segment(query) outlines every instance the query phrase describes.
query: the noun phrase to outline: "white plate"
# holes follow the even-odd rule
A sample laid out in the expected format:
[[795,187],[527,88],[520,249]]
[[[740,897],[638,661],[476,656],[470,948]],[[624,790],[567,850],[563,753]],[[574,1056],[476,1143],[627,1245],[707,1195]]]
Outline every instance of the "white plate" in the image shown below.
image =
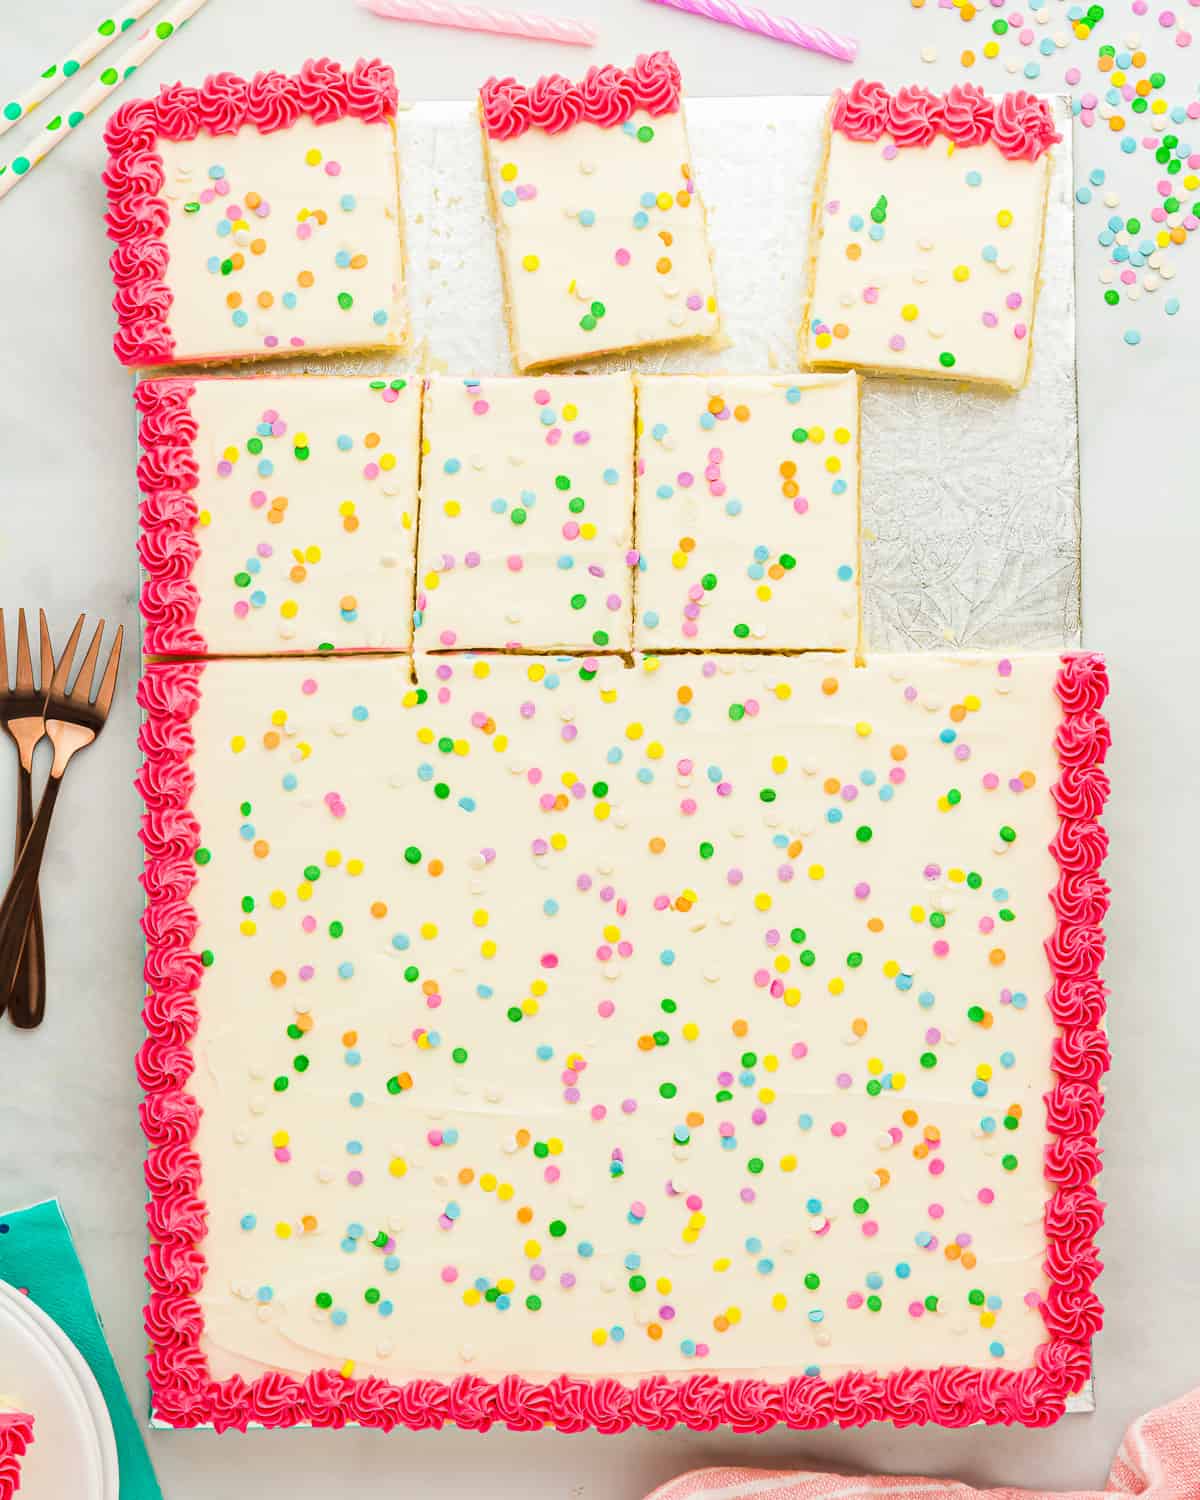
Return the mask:
[[21,1500],[60,1500],[67,1495],[82,1500],[118,1500],[118,1473],[115,1440],[104,1399],[89,1367],[58,1326],[27,1297],[6,1283],[0,1281],[0,1392],[34,1416],[34,1441],[21,1463]]

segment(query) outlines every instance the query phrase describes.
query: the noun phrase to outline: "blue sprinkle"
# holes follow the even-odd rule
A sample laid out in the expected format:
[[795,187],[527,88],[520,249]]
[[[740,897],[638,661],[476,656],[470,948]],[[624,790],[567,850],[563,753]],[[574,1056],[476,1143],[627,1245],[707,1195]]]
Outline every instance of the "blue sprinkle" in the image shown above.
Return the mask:
[[1176,297],[1169,297],[1164,304],[1164,310],[1167,316],[1174,316],[1178,313],[1180,306],[1180,300]]
[[348,193],[341,196],[340,200],[340,206],[344,211],[349,212],[353,211],[356,206],[356,200],[354,195]]
[[1125,331],[1123,337],[1126,344],[1130,346],[1137,346],[1141,341],[1141,335],[1139,331],[1135,329],[1130,329]]
[[344,1325],[347,1321],[348,1315],[344,1309],[334,1309],[331,1314],[331,1321],[334,1325],[339,1327]]
[[257,1222],[256,1215],[252,1213],[247,1213],[240,1218],[240,1227],[245,1231],[252,1231],[256,1226]]

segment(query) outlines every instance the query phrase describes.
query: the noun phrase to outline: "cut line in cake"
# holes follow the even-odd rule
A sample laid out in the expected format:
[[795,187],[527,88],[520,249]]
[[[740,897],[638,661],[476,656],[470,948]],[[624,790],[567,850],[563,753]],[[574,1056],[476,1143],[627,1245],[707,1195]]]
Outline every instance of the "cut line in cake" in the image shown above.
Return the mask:
[[1021,90],[994,98],[972,83],[958,84],[941,96],[914,85],[890,92],[881,84],[858,80],[848,91],[835,91],[828,108],[823,162],[815,190],[810,232],[808,297],[800,333],[801,361],[816,368],[850,367],[887,374],[975,381],[1017,391],[1027,383],[1031,363],[1052,145],[1060,139],[1049,99]]
[[590,357],[715,338],[720,325],[704,208],[690,163],[679,70],[668,53],[640,56],[631,68],[593,67],[579,84],[550,73],[527,88],[511,77],[488,79],[479,93],[487,186],[496,230],[514,368],[524,373]]
[[174,1426],[357,1422],[380,1427],[693,1428],[1053,1421],[1086,1378],[1101,1311],[1095,1293],[1104,993],[1101,981],[1107,676],[1096,656],[797,658],[638,657],[638,665],[486,655],[418,659],[416,688],[393,665],[366,658],[150,666],[143,679],[148,1037],[140,1053],[154,1245],[148,1260],[155,1420]]
[[155,98],[130,100],[114,112],[105,129],[108,236],[117,244],[109,262],[116,285],[114,350],[123,364],[142,367],[403,347],[407,330],[398,160],[394,121],[398,97],[391,67],[360,59],[351,69],[321,58],[306,62],[296,75],[262,71],[249,80],[220,72],[198,88],[165,84]]

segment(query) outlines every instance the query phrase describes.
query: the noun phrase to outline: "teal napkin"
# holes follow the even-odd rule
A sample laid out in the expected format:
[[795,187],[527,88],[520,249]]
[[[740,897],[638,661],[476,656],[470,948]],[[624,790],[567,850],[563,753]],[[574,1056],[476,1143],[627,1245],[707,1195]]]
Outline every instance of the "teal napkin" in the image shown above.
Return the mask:
[[109,1350],[69,1228],[57,1200],[49,1200],[0,1217],[0,1279],[24,1291],[63,1330],[90,1367],[100,1387],[112,1420],[119,1460],[121,1500],[162,1500],[162,1495],[113,1358]]

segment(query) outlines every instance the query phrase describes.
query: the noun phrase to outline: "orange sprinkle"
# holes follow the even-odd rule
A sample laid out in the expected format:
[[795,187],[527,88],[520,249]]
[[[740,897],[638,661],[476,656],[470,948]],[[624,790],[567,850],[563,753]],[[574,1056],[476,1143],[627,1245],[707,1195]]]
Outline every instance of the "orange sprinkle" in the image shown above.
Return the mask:
[[240,292],[234,291],[227,294],[226,299],[226,303],[228,307],[235,309],[241,306],[243,298]]
[[962,1254],[960,1263],[965,1269],[970,1270],[974,1269],[977,1263],[977,1258],[974,1252],[966,1249]]
[[371,903],[370,910],[370,914],[377,919],[385,917],[389,911],[386,903],[382,901],[376,901]]
[[822,693],[827,696],[831,696],[837,693],[839,689],[839,684],[837,679],[832,677],[828,677],[822,680],[821,687]]
[[523,1148],[529,1144],[531,1139],[531,1132],[526,1128],[523,1127],[517,1130],[515,1136],[518,1146]]
[[734,408],[734,419],[742,423],[748,421],[750,417],[750,410],[745,404],[740,404]]
[[357,1030],[349,1029],[343,1033],[341,1040],[344,1047],[352,1047],[357,1044],[358,1036]]
[[823,786],[825,793],[829,795],[834,795],[840,790],[841,782],[836,778],[830,777],[825,779]]
[[966,710],[964,705],[956,704],[950,708],[949,715],[951,721],[956,723],[961,722],[966,716]]
[[739,1037],[743,1037],[748,1034],[749,1027],[746,1020],[740,1018],[733,1021],[731,1028],[733,1034]]
[[661,854],[666,848],[666,840],[660,836],[653,836],[649,841],[649,849],[652,854]]
[[877,933],[884,930],[884,921],[878,917],[870,917],[867,922],[867,929],[873,933]]
[[944,1253],[945,1258],[950,1261],[958,1260],[962,1252],[961,1248],[957,1243],[953,1242],[945,1246]]
[[866,1019],[861,1017],[856,1017],[851,1024],[851,1031],[857,1037],[862,1038],[868,1033],[868,1023]]
[[647,1052],[654,1050],[655,1044],[654,1037],[648,1034],[644,1034],[638,1037],[637,1045],[640,1050]]
[[919,1115],[915,1109],[910,1108],[903,1111],[901,1117],[903,1123],[907,1126],[911,1127],[916,1125],[919,1120]]
[[900,743],[891,747],[890,755],[894,761],[901,762],[907,758],[908,751],[906,747]]
[[835,338],[842,339],[848,338],[849,330],[849,326],[843,322],[839,322],[833,325],[832,331]]
[[263,743],[265,748],[272,749],[277,748],[280,742],[280,736],[276,730],[268,730],[263,737]]
[[988,956],[990,965],[999,966],[1005,962],[1006,956],[1005,950],[999,948],[995,948],[990,951]]
[[662,1339],[663,1330],[660,1324],[653,1323],[647,1326],[647,1334],[649,1338],[656,1341]]
[[679,539],[679,547],[682,552],[689,553],[694,550],[696,544],[694,538],[686,536]]
[[860,258],[862,253],[861,246],[856,242],[850,242],[846,247],[845,253],[847,258],[852,261],[856,261]]
[[940,1128],[934,1125],[926,1125],[923,1129],[923,1135],[927,1141],[936,1143],[941,1141],[941,1137]]
[[469,1185],[474,1179],[474,1170],[470,1167],[463,1167],[458,1174],[458,1181],[463,1185]]
[[380,435],[374,431],[367,433],[364,439],[365,446],[372,449],[378,446],[381,441]]
[[260,237],[258,237],[250,242],[250,248],[253,254],[260,255],[264,253],[266,248],[266,240]]
[[702,1112],[693,1110],[688,1112],[685,1117],[686,1124],[691,1128],[697,1128],[703,1125],[705,1117]]
[[693,689],[685,684],[677,690],[677,701],[683,704],[689,704],[693,699]]
[[663,256],[658,259],[655,264],[656,271],[660,274],[666,274],[670,272],[672,268],[672,263],[669,257]]
[[523,1224],[528,1224],[533,1219],[533,1212],[531,1208],[527,1206],[522,1206],[517,1210],[516,1217],[518,1221]]
[[302,270],[297,277],[298,284],[303,287],[309,287],[313,285],[315,279],[312,271],[308,270]]
[[430,860],[427,868],[430,875],[435,878],[441,876],[444,872],[444,863],[440,858],[435,858]]
[[318,1226],[318,1221],[315,1215],[306,1214],[301,1217],[301,1224],[304,1231],[308,1233],[315,1232]]
[[716,1331],[721,1332],[727,1331],[730,1325],[728,1319],[724,1314],[719,1314],[713,1320],[713,1326]]
[[285,986],[287,982],[286,974],[281,970],[274,970],[270,976],[270,982],[273,987],[277,988],[281,988]]
[[352,256],[349,263],[351,268],[356,269],[360,269],[366,266],[368,262],[368,258],[365,254],[360,252]]
[[257,299],[258,305],[262,308],[266,309],[272,307],[274,300],[273,294],[269,291],[265,290],[259,293]]
[[782,477],[787,478],[793,478],[796,473],[796,465],[794,461],[790,460],[785,460],[779,464],[779,471]]
[[719,416],[725,407],[725,403],[722,397],[718,396],[714,396],[709,398],[707,405],[708,412],[715,416]]

